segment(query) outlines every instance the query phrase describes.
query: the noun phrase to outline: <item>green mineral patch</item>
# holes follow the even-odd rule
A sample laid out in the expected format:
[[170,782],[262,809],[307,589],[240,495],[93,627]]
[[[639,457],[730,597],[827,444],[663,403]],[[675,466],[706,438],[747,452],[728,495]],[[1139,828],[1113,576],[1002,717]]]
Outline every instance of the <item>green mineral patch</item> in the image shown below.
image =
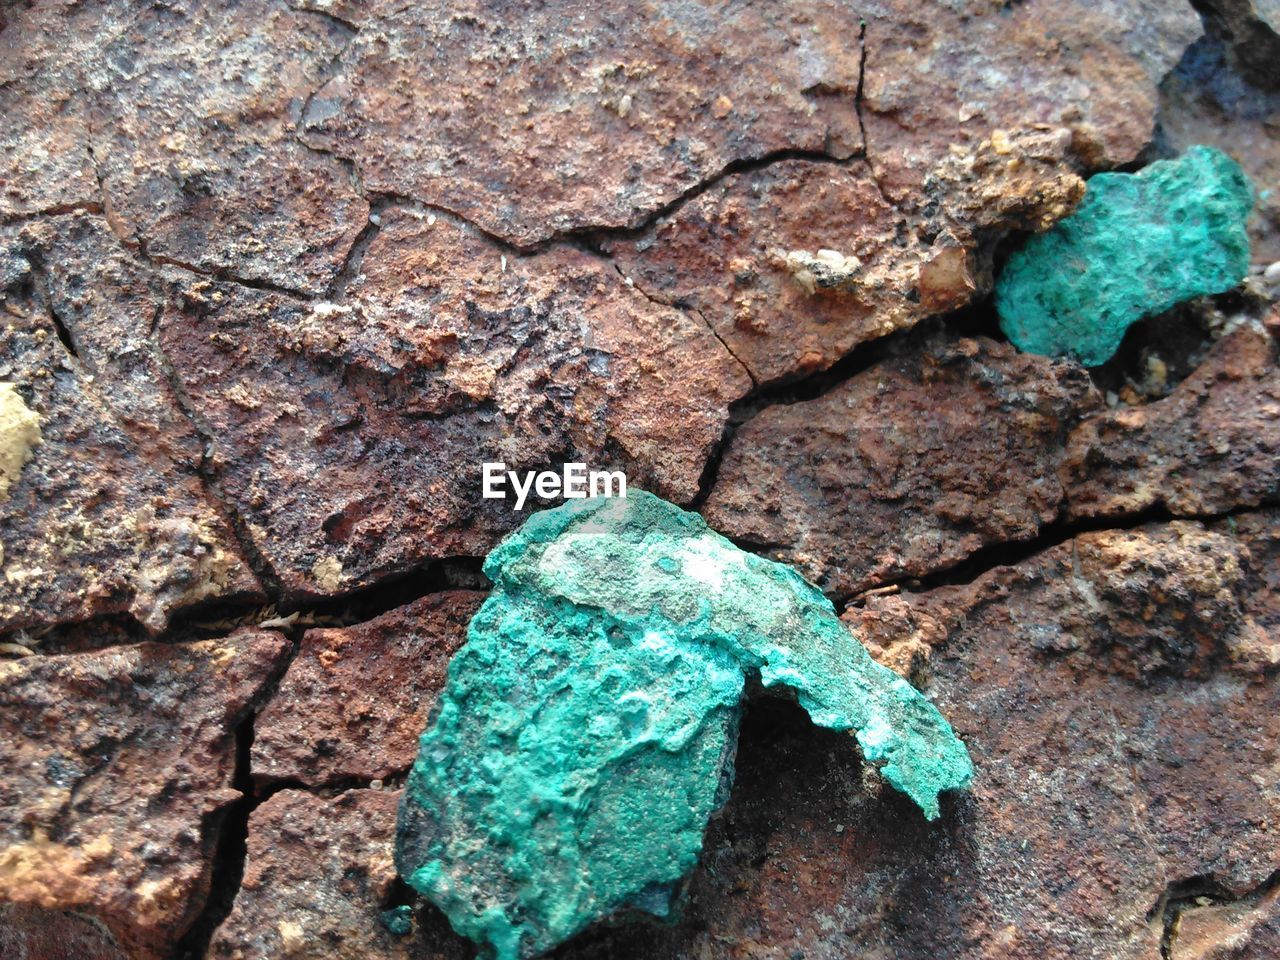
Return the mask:
[[1019,349],[1044,356],[1074,356],[1087,365],[1102,364],[1114,354],[1130,324],[1193,297],[1223,292],[1237,285],[1248,272],[1249,244],[1245,224],[1253,204],[1252,186],[1236,163],[1217,149],[1197,145],[1177,159],[1155,162],[1135,174],[1103,173],[1088,179],[1086,195],[1076,212],[1042,234],[1034,236],[1010,258],[996,286],[996,305],[1003,331]]
[[731,782],[740,708],[748,676],[791,691],[818,725],[854,733],[864,753],[889,783],[911,797],[929,819],[937,818],[939,792],[967,787],[973,771],[968,753],[939,712],[902,678],[874,662],[838,619],[830,602],[790,568],[744,552],[708,528],[702,519],[646,493],[632,491],[626,499],[578,500],[536,515],[490,554],[484,567],[495,587],[470,624],[468,641],[453,659],[433,723],[425,733],[400,806],[396,863],[409,884],[442,909],[458,932],[482,945],[487,955],[509,960],[539,955],[601,918],[629,909],[667,917],[699,854],[707,821],[724,802]]

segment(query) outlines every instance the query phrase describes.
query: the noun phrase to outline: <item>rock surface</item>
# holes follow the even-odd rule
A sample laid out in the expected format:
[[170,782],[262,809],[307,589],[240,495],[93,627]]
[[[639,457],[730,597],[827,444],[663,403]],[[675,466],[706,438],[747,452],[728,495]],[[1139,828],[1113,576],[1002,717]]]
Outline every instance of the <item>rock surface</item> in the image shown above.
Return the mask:
[[854,735],[865,756],[888,782],[911,798],[930,821],[939,817],[938,794],[967,788],[973,770],[967,753],[943,717],[904,680],[873,661],[836,619],[831,603],[790,569],[743,552],[707,528],[703,519],[638,490],[621,499],[578,500],[536,515],[489,555],[484,569],[496,587],[473,619],[409,776],[397,828],[396,863],[407,882],[443,911],[454,928],[500,960],[521,960],[539,955],[621,909],[669,917],[683,879],[697,860],[704,830],[731,780],[739,708],[748,674],[793,695],[818,725]]
[[381,779],[407,771],[416,753],[418,739],[442,688],[449,659],[465,640],[466,626],[484,596],[476,592],[458,591],[432,595],[353,627],[307,630],[289,670],[276,693],[258,715],[250,758],[254,777],[261,785],[281,780],[316,786],[352,779]]
[[[236,728],[251,714],[275,672],[284,667],[290,644],[279,634],[244,632],[221,639],[174,645],[148,643],[89,653],[0,662],[0,900],[44,911],[76,911],[107,927],[124,954],[136,960],[165,957],[200,912],[208,891],[219,815],[240,794],[232,788]],[[73,935],[79,921],[67,920]]]
[[[1063,129],[1002,136],[997,145],[986,139],[960,155],[947,155],[931,172],[924,189],[932,201],[921,210],[912,202],[894,203],[884,195],[867,166],[789,160],[724,179],[636,238],[606,242],[620,269],[650,297],[697,311],[760,383],[774,382],[826,368],[859,344],[913,325],[925,317],[962,307],[990,286],[990,267],[982,261],[988,238],[1011,228],[1042,229],[1069,212],[1083,195],[1083,183],[1071,168],[1069,131]],[[804,262],[825,250],[840,255],[848,267],[817,281]]]
[[336,594],[439,557],[482,555],[522,518],[508,503],[481,499],[481,462],[502,461],[511,469],[540,469],[566,461],[589,462],[593,469],[624,469],[630,481],[685,503],[697,492],[700,473],[727,420],[729,403],[749,389],[749,379],[702,323],[678,311],[654,305],[623,283],[614,270],[588,253],[562,248],[529,257],[512,256],[477,232],[441,215],[388,211],[347,294],[338,302],[310,302],[228,284],[184,281],[159,322],[159,335],[180,383],[214,439],[213,468],[222,488],[241,514],[255,543],[291,595]]
[[469,952],[439,917],[431,927],[420,921],[413,937],[396,937],[386,928],[381,916],[391,905],[396,877],[392,851],[398,790],[349,790],[330,800],[293,790],[282,791],[265,802],[251,815],[245,875],[233,909],[216,933],[207,955],[218,960],[253,960],[270,957],[287,957],[302,960],[366,960],[373,957],[400,960],[463,960]]
[[1065,512],[1073,518],[1131,514],[1160,505],[1179,515],[1206,515],[1273,502],[1280,493],[1280,349],[1272,335],[1250,323],[1219,339],[1196,370],[1163,399],[1144,405],[1104,412],[1081,423],[1068,438],[1061,479],[1069,497]]
[[1084,200],[1073,214],[1042,235],[1033,237],[1010,257],[997,284],[995,301],[1002,329],[1021,350],[1049,356],[1072,356],[1093,367],[1112,358],[1129,326],[1141,318],[1157,314],[1193,297],[1225,292],[1243,280],[1249,266],[1249,243],[1244,224],[1253,207],[1253,188],[1237,164],[1219,150],[1195,145],[1179,158],[1154,163],[1135,173],[1101,173],[1089,179]]
[[714,528],[795,567],[826,592],[841,595],[947,568],[987,545],[1029,539],[1059,515],[1065,492],[1059,476],[1064,438],[1078,420],[1100,408],[1102,400],[1077,365],[1024,355],[985,338],[952,340],[937,336],[907,345],[815,400],[767,408],[737,430],[726,451],[703,513]]
[[1170,960],[1245,960],[1275,956],[1280,950],[1280,894],[1273,890],[1260,898],[1190,910],[1179,917],[1176,935],[1170,950]]
[[[86,262],[56,247],[59,230],[68,223],[33,227],[24,238],[0,237],[7,272],[0,286],[0,381],[11,384],[25,411],[18,418],[38,417],[39,444],[6,428],[6,462],[23,462],[16,475],[5,468],[7,496],[0,505],[0,551],[5,589],[0,595],[0,628],[15,629],[127,612],[151,632],[163,630],[174,612],[207,600],[260,598],[261,589],[223,513],[197,473],[198,446],[194,431],[175,405],[144,338],[156,305],[133,282],[138,278],[109,255]],[[43,268],[32,265],[56,254],[60,278],[46,287]],[[52,255],[41,252],[48,237],[55,237]],[[73,298],[65,284],[90,291]],[[75,354],[77,342],[84,344],[83,357]]]

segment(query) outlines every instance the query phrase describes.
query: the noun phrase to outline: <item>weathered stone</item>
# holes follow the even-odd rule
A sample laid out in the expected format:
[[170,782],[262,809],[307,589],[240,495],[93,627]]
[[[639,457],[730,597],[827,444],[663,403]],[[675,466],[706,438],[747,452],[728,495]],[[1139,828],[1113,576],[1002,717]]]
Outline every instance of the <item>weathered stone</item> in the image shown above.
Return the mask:
[[26,904],[0,903],[0,955],[14,960],[128,960],[126,954],[122,952],[105,926],[92,918],[74,912],[38,909]]
[[254,777],[259,783],[285,779],[315,786],[351,778],[378,779],[407,771],[416,753],[417,741],[443,685],[449,659],[464,641],[467,623],[483,598],[478,592],[459,591],[433,595],[353,627],[308,630],[303,636],[299,650],[277,693],[259,715],[250,759]]
[[[35,290],[39,280],[15,246],[6,247],[15,265],[9,289],[0,293],[4,324],[0,329],[0,382],[11,383],[25,410],[39,418],[40,443],[25,449],[21,471],[9,480],[8,497],[0,506],[0,552],[5,590],[0,595],[0,630],[127,613],[153,632],[164,628],[173,612],[208,599],[255,598],[262,592],[219,509],[207,495],[194,462],[174,458],[183,442],[177,412],[168,413],[169,424],[139,425],[156,406],[143,399],[163,397],[163,381],[150,393],[117,380],[118,366],[98,380],[93,367],[72,355],[60,340],[59,331]],[[111,272],[90,272],[89,280],[99,292],[88,297],[108,310],[121,306],[118,290],[111,294]],[[128,319],[113,313],[108,329],[128,329]]]
[[743,552],[708,529],[702,519],[637,490],[624,499],[577,501],[536,515],[492,553],[484,566],[495,588],[470,625],[467,643],[454,659],[433,725],[423,735],[401,806],[396,848],[397,867],[411,885],[443,910],[454,928],[502,960],[536,956],[620,909],[669,916],[683,878],[696,862],[709,816],[723,804],[737,733],[737,713],[748,673],[764,685],[791,691],[818,725],[854,734],[867,759],[932,820],[939,815],[938,794],[967,787],[973,771],[968,755],[940,714],[906,682],[875,662],[839,623],[829,602],[788,568]]
[[378,4],[346,52],[336,76],[311,99],[303,120],[305,141],[353,161],[369,190],[413,197],[462,215],[492,233],[522,245],[577,228],[633,225],[731,164],[790,149],[847,157],[862,146],[855,101],[861,65],[858,12],[841,0],[810,0],[785,7],[756,2],[728,7],[697,2],[584,6],[559,0],[541,6],[471,3]]
[[277,294],[223,284],[179,285],[178,297],[160,321],[159,333],[184,389],[215,439],[213,463],[221,484],[288,591],[297,594],[333,594],[438,557],[482,554],[523,518],[505,501],[481,500],[481,462],[502,461],[515,470],[577,460],[598,468],[625,469],[630,482],[684,503],[696,494],[701,471],[727,420],[729,403],[750,388],[748,376],[699,321],[671,308],[658,307],[624,285],[613,268],[587,253],[565,248],[526,258],[510,255],[478,233],[447,218],[388,211],[343,301],[308,304]]
[[1262,960],[1280,955],[1280,890],[1273,890],[1261,897],[1236,902],[1190,909],[1180,915],[1168,955],[1171,960]]
[[1177,515],[1211,514],[1272,501],[1280,491],[1280,370],[1277,366],[1278,347],[1272,336],[1250,323],[1219,339],[1194,373],[1177,385],[1168,397],[1144,405],[1104,412],[1078,425],[1068,440],[1061,476],[1068,495],[1067,514],[1076,518],[1134,513],[1153,506],[1164,506]]
[[1082,416],[1100,409],[1100,399],[1082,370],[1074,364],[1017,354],[1011,347],[982,339],[949,340],[935,335],[922,344],[900,347],[895,354],[859,373],[816,400],[766,408],[737,430],[726,451],[703,512],[713,527],[796,567],[825,591],[843,595],[888,582],[946,569],[985,545],[1033,538],[1042,525],[1057,518],[1064,493],[1058,474],[1066,434]]
[[1276,0],[1207,0],[1203,5],[1210,33],[1228,45],[1242,73],[1255,83],[1271,89],[1280,89],[1280,2]]
[[0,164],[0,221],[80,207],[100,206],[100,196],[93,165],[87,100],[82,64],[91,59],[94,42],[111,36],[111,27],[103,21],[100,5],[75,3],[70,0],[53,0],[39,4],[7,5],[0,15]]
[[[1010,228],[1041,229],[1070,211],[1083,194],[1083,183],[1069,168],[1070,133],[1060,130],[1006,138],[997,149],[987,140],[970,154],[947,157],[934,168],[924,189],[932,201],[923,212],[885,198],[864,163],[851,166],[793,160],[726,178],[637,238],[607,241],[606,247],[624,272],[652,298],[697,310],[759,382],[778,380],[829,366],[859,343],[914,325],[925,317],[965,305],[991,282],[978,240]],[[842,257],[846,272],[836,276],[828,266],[820,280],[814,277],[811,258],[823,252]]]
[[1269,264],[1280,259],[1280,166],[1280,90],[1259,89],[1240,77],[1230,64],[1223,44],[1207,36],[1190,47],[1180,62],[1162,84],[1159,123],[1161,147],[1177,154],[1195,144],[1209,144],[1229,154],[1259,189],[1255,209],[1249,223],[1253,261]]
[[231,10],[215,4],[183,2],[141,8],[114,41],[103,45],[94,78],[93,144],[111,217],[123,237],[141,244],[150,257],[317,294],[323,292],[337,275],[370,210],[339,160],[310,149],[296,139],[296,127],[309,94],[325,80],[330,64],[350,39],[350,30],[329,17],[296,12],[273,0],[248,0]]
[[913,0],[881,0],[860,6],[859,15],[866,19],[866,60],[861,102],[869,161],[887,195],[898,202],[920,197],[922,185],[939,160],[955,150],[970,152],[983,140],[1002,141],[1004,136],[1046,125],[1071,129],[1076,153],[1086,167],[1096,169],[1133,161],[1151,138],[1159,81],[1203,30],[1191,5],[1152,0],[1073,0],[1051,3],[918,3]]
[[304,792],[286,790],[265,801],[250,817],[245,874],[232,911],[214,935],[208,954],[211,960],[257,960],[274,956],[302,960],[460,960],[470,955],[465,943],[449,930],[442,917],[419,917],[412,936],[395,936],[380,919],[389,906],[396,877],[391,853],[399,791],[351,790],[327,800]]
[[231,786],[235,756],[234,732],[286,660],[290,644],[277,633],[245,633],[222,639],[171,645],[148,643],[68,656],[35,657],[0,663],[0,900],[46,911],[75,911],[104,923],[126,955],[137,960],[166,956],[200,911],[208,890],[218,813],[240,795]]
[[1076,212],[1042,235],[1035,236],[1011,256],[997,284],[995,301],[1003,330],[1020,349],[1050,356],[1075,356],[1087,365],[1099,365],[1113,356],[1129,326],[1140,318],[1157,314],[1195,296],[1224,292],[1242,281],[1249,266],[1249,244],[1244,225],[1253,205],[1252,187],[1237,164],[1219,150],[1196,146],[1177,159],[1153,163],[1135,174],[1103,173],[1089,179],[1085,198]]

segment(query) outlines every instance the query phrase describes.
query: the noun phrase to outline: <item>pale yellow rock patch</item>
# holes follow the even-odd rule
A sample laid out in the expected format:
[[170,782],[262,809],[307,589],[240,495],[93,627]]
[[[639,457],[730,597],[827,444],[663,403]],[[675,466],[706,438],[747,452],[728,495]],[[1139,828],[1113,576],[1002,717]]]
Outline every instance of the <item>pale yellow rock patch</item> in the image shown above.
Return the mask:
[[34,448],[42,441],[39,416],[28,408],[12,383],[0,383],[0,502],[7,500],[11,486],[16,483],[24,465],[30,458]]

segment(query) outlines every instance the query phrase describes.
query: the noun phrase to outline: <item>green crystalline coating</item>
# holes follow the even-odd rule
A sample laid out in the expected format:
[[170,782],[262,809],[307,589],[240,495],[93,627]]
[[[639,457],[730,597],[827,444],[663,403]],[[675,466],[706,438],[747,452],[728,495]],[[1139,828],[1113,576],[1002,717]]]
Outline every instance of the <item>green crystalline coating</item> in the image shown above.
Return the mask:
[[1113,356],[1129,326],[1143,317],[1158,314],[1192,297],[1223,292],[1236,286],[1247,273],[1250,248],[1245,224],[1253,204],[1252,186],[1238,165],[1221,151],[1197,145],[1177,159],[1156,162],[1134,174],[1104,173],[1090,177],[1080,208],[1045,233],[1034,236],[1010,258],[996,286],[995,299],[1002,330],[1021,351],[1050,356],[1074,356],[1087,365],[1099,365]]
[[621,908],[666,915],[696,861],[708,819],[726,800],[746,678],[757,674],[765,686],[788,686],[818,725],[855,732],[866,756],[893,786],[909,795],[930,819],[937,818],[939,792],[967,787],[973,771],[968,753],[939,712],[908,683],[871,659],[820,592],[784,565],[749,555],[709,529],[702,519],[646,493],[633,491],[624,499],[576,501],[536,515],[491,553],[484,567],[495,588],[470,624],[468,640],[452,661],[434,722],[423,735],[401,806],[396,849],[397,866],[412,886],[442,909],[457,930],[503,960],[535,956]]

